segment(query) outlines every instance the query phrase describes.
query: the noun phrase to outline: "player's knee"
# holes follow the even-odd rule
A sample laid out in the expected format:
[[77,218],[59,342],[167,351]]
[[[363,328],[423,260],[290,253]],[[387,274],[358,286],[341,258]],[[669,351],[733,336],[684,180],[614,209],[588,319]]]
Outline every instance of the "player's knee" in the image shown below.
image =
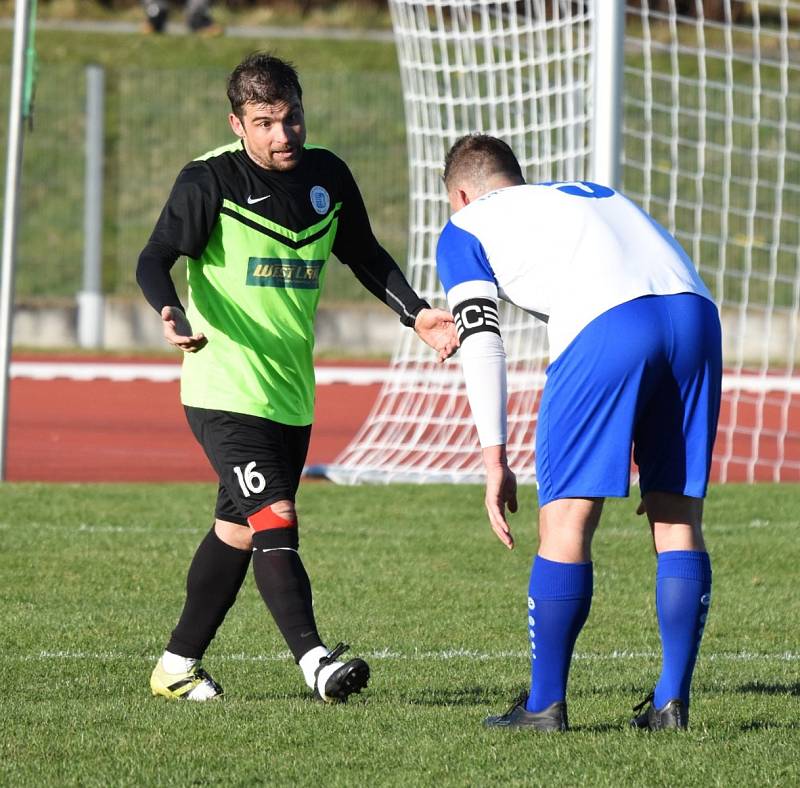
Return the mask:
[[280,500],[269,505],[269,509],[277,516],[290,521],[296,521],[296,511],[294,502],[290,500]]
[[229,522],[215,519],[214,529],[217,536],[222,542],[232,547],[242,550],[252,550],[252,534],[250,529],[239,524]]
[[674,522],[654,522],[652,528],[654,546],[657,553],[676,551],[702,551],[706,549],[701,526],[697,524]]
[[539,514],[539,535],[540,539],[539,554],[548,559],[567,563],[591,561],[591,542],[602,512],[604,498],[565,498],[551,501],[542,507]]
[[703,511],[703,499],[687,496],[681,494],[656,491],[644,493],[642,501],[649,520],[655,526],[661,524],[668,526],[673,524],[680,525],[688,525],[697,531],[701,527]]
[[292,501],[284,500],[266,506],[247,517],[251,529],[255,547],[262,549],[273,549],[284,548],[297,549],[299,543],[296,510]]

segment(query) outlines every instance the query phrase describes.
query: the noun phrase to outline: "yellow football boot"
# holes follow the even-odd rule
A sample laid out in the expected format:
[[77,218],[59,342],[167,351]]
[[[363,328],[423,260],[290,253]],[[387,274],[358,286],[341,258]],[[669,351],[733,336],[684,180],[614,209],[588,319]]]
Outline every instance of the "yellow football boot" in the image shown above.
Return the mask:
[[161,659],[159,659],[150,677],[150,687],[153,695],[174,699],[202,701],[209,700],[223,695],[223,688],[198,664],[194,665],[189,671],[180,673],[169,673],[164,670]]

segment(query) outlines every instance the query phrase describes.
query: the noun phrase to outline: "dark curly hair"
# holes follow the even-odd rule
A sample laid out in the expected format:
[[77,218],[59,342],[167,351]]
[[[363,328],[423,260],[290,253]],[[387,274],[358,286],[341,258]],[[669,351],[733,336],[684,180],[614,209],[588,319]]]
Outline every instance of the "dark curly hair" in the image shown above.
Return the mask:
[[291,101],[295,95],[302,101],[302,91],[297,72],[292,64],[265,52],[254,52],[246,57],[233,71],[228,79],[227,94],[232,110],[239,118],[243,117],[245,103],[265,104],[272,104]]

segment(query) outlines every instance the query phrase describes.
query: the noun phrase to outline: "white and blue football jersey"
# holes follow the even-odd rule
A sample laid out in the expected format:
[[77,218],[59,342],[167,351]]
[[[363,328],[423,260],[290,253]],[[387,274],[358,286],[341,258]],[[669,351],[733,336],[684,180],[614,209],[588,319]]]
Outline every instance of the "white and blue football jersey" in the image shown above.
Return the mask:
[[[587,324],[610,308],[642,296],[695,293],[711,299],[709,292],[680,244],[661,226],[626,197],[610,188],[587,182],[558,182],[507,187],[482,196],[453,215],[443,230],[437,248],[438,273],[452,311],[456,314],[462,339],[479,325],[496,323],[496,298],[507,300],[548,323],[550,358],[552,362]],[[465,311],[456,306],[472,300]]]

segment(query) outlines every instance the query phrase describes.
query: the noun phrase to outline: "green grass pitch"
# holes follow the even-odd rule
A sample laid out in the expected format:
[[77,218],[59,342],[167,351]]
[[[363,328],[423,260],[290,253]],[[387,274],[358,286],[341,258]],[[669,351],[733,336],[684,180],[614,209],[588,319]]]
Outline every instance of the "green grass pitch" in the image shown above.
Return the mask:
[[309,482],[299,496],[303,556],[314,584],[319,627],[329,646],[344,638],[371,661],[373,677],[367,691],[345,706],[327,707],[312,702],[250,578],[204,662],[227,691],[224,701],[205,704],[173,703],[150,697],[147,676],[179,613],[187,564],[210,519],[213,489],[202,485],[6,485],[0,486],[0,589],[0,785],[355,785],[797,785],[800,781],[800,595],[798,591],[800,491],[795,485],[713,487],[708,500],[706,523],[714,570],[713,604],[696,672],[689,734],[647,734],[626,728],[631,708],[651,687],[659,670],[653,587],[655,564],[645,523],[633,515],[636,500],[610,501],[595,544],[595,593],[592,614],[577,644],[569,695],[572,732],[562,735],[483,730],[480,723],[487,713],[501,712],[527,680],[525,597],[531,555],[536,551],[533,493],[528,489],[513,523],[519,546],[510,554],[493,538],[482,512],[482,490],[477,487],[343,487]]

